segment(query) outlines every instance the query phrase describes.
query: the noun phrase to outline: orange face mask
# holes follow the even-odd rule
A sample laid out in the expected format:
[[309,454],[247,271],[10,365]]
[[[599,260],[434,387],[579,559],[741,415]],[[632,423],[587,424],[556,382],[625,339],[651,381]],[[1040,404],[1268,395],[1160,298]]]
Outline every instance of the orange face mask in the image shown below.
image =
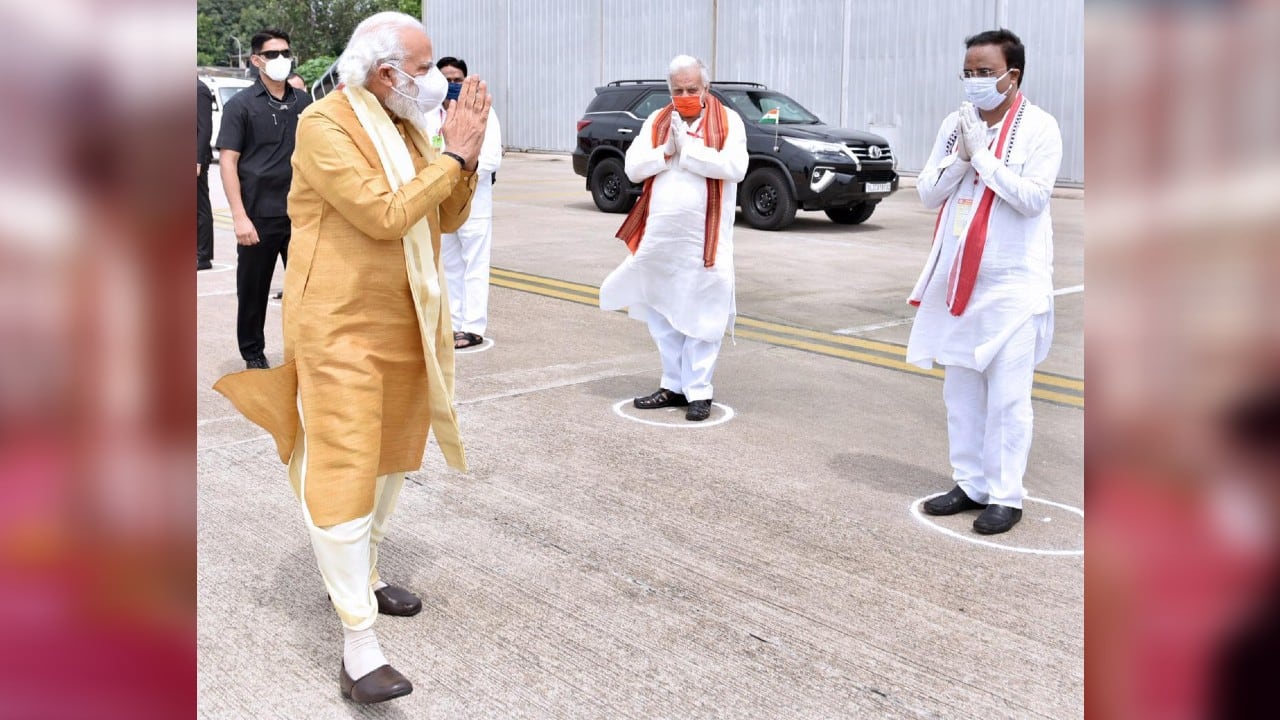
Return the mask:
[[683,116],[696,116],[701,112],[701,96],[673,96],[672,100],[675,110]]

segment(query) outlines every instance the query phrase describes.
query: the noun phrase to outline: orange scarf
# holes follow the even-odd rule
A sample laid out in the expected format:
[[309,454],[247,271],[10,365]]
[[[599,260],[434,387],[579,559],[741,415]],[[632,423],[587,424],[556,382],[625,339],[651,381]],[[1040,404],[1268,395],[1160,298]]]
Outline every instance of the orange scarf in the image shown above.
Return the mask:
[[[704,268],[714,266],[718,241],[722,199],[723,180],[707,178],[707,204],[704,233]],[[638,248],[646,226],[654,177],[645,180],[642,193],[615,236],[625,242],[633,256]],[[702,131],[705,145],[718,151],[723,150],[728,129],[728,115],[720,101],[710,94],[706,94]],[[670,118],[674,108],[674,104],[667,104],[657,115],[652,125],[652,143],[655,148],[665,145],[670,131]]]

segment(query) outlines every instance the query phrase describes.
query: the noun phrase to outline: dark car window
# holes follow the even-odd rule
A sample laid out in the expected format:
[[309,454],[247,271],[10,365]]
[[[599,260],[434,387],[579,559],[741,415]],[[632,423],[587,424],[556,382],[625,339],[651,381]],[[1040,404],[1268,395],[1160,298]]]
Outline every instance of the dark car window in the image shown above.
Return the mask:
[[665,91],[652,92],[644,97],[644,99],[631,111],[637,116],[642,119],[646,119],[653,112],[671,103],[669,92]]
[[817,124],[821,122],[819,118],[811,113],[797,102],[783,94],[770,91],[744,90],[723,90],[719,91],[728,101],[731,106],[741,114],[747,123],[758,123],[764,114],[776,108],[779,112],[779,123],[784,124]]

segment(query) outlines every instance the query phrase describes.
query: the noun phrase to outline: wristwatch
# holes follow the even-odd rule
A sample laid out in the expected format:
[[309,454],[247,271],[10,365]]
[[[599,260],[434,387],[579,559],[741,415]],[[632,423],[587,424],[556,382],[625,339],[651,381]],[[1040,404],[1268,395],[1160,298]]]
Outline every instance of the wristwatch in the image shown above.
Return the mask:
[[462,157],[455,153],[447,151],[444,151],[442,154],[453,159],[457,161],[461,168],[465,170],[465,161]]

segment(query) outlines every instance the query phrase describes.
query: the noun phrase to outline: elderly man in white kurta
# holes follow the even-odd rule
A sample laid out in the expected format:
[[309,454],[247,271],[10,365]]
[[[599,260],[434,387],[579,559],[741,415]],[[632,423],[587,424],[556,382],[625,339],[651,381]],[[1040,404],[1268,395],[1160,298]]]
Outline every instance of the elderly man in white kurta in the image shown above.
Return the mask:
[[956,488],[923,504],[925,512],[940,516],[981,508],[972,527],[981,534],[1005,533],[1022,518],[1023,479],[1032,437],[1031,393],[1035,366],[1046,357],[1053,333],[1052,240],[1050,198],[1063,153],[1057,121],[1022,95],[1026,52],[1016,35],[1006,30],[984,32],[967,39],[963,78],[968,101],[943,121],[930,158],[918,177],[918,191],[926,207],[939,209],[931,253],[909,301],[919,307],[907,349],[907,361],[929,369],[935,360],[946,368],[943,391],[947,412],[950,456]]
[[736,313],[732,244],[737,183],[744,177],[748,163],[745,130],[738,114],[725,108],[709,91],[709,75],[700,60],[684,55],[672,59],[667,77],[673,103],[650,115],[626,154],[625,171],[633,182],[644,182],[644,191],[616,236],[625,241],[632,254],[602,283],[599,296],[602,310],[628,309],[631,317],[646,322],[659,351],[663,371],[658,392],[633,400],[635,408],[687,407],[686,420],[699,421],[709,418],[713,395],[712,379],[724,333],[730,328]]

